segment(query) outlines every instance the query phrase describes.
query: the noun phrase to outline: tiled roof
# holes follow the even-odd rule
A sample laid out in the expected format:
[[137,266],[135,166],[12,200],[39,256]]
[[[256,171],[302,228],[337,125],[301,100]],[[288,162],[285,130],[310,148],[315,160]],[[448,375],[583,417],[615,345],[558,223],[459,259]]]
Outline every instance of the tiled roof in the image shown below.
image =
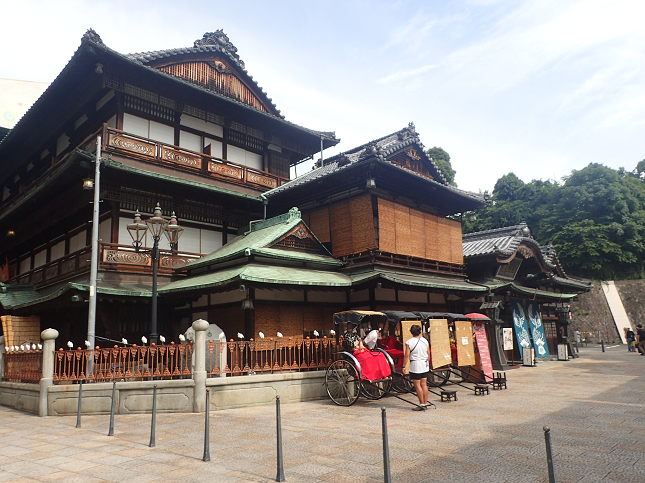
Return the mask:
[[[396,132],[364,144],[324,160],[323,166],[319,167],[264,194],[267,198],[290,189],[315,181],[330,175],[355,166],[360,163],[364,163],[374,160],[390,164],[412,175],[417,176],[430,183],[437,185],[461,195],[469,197],[483,202],[483,197],[477,194],[461,190],[449,185],[447,181],[432,160],[427,155],[413,124],[411,123],[405,128]],[[433,180],[389,162],[387,157],[411,145],[419,146],[420,150],[419,154],[432,170]]]
[[[469,258],[495,254],[499,256],[511,256],[517,249],[522,242],[532,245],[542,253],[541,247],[531,236],[525,221],[517,225],[479,232],[462,235],[464,259]],[[552,262],[546,257],[545,261],[550,264]]]

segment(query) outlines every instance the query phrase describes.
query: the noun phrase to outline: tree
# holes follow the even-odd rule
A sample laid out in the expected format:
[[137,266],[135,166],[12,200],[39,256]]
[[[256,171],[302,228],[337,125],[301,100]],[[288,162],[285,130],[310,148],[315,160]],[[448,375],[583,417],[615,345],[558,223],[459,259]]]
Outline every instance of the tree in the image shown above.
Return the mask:
[[514,173],[511,172],[498,179],[493,190],[493,198],[501,200],[510,200],[514,199],[515,194],[519,189],[523,187],[525,183],[517,177]]
[[427,154],[432,160],[449,184],[453,186],[457,186],[455,181],[456,171],[452,168],[450,160],[450,155],[444,150],[440,147],[436,147],[431,148],[426,151]]

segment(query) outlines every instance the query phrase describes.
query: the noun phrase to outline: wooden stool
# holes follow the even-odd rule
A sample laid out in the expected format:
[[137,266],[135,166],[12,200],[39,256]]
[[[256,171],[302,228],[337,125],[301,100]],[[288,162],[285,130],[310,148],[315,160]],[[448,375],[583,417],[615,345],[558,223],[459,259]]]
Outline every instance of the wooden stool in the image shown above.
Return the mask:
[[507,389],[506,378],[496,377],[493,379],[492,386],[493,384],[493,389]]
[[476,384],[474,388],[475,395],[486,395],[490,394],[489,391],[489,386],[486,384]]
[[442,390],[440,395],[441,397],[441,401],[444,402],[451,402],[452,400],[457,401],[457,397],[456,392],[458,391],[452,390]]

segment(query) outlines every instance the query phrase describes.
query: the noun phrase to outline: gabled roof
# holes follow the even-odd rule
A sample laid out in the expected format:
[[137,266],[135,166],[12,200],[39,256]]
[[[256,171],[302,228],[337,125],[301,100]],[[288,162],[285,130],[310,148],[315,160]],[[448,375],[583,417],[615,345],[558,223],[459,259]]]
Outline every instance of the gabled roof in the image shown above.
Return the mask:
[[[330,266],[341,266],[342,262],[336,260],[318,240],[305,224],[300,217],[300,213],[296,208],[292,208],[289,213],[255,223],[247,233],[241,235],[212,253],[180,268],[179,271],[192,271],[199,268],[220,263],[238,258],[247,257],[253,254],[264,257],[278,259],[305,262]],[[289,250],[273,247],[274,244],[295,231],[298,231],[298,237],[307,237],[315,242],[318,246],[318,253],[295,250]]]
[[485,257],[508,258],[514,256],[521,245],[532,249],[540,263],[551,272],[543,275],[553,284],[575,288],[589,289],[592,284],[569,278],[564,271],[556,255],[553,245],[540,245],[531,235],[530,230],[524,221],[517,225],[467,234],[462,235],[464,261],[467,263],[475,259]]
[[256,92],[269,107],[270,105],[275,115],[284,118],[273,102],[259,85],[247,71],[244,63],[237,53],[237,49],[230,41],[228,37],[223,31],[223,28],[213,32],[208,32],[204,34],[203,38],[195,41],[193,47],[169,49],[165,50],[128,54],[126,57],[137,62],[154,68],[161,64],[166,64],[172,61],[177,63],[188,60],[195,60],[196,56],[206,57],[207,60],[214,53],[223,55],[233,66],[237,68],[237,74],[245,81],[255,87]]
[[[289,190],[321,179],[356,166],[375,161],[386,164],[423,180],[435,186],[439,186],[454,193],[480,202],[485,203],[483,196],[473,193],[461,190],[450,185],[433,161],[425,152],[425,147],[421,141],[412,122],[408,126],[396,132],[364,144],[324,160],[323,166],[315,169],[291,181],[264,193],[267,198],[271,197]],[[407,148],[415,148],[416,154],[428,169],[434,179],[431,179],[416,172],[402,167],[388,159],[393,155],[402,151]]]

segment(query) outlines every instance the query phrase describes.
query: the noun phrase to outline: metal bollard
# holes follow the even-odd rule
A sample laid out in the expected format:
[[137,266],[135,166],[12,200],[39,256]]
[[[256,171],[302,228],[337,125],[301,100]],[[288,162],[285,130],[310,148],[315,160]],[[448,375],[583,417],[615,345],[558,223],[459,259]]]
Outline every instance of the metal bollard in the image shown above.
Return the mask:
[[153,389],[152,412],[151,431],[149,447],[155,447],[155,440],[156,418],[156,399],[157,385],[153,385]]
[[110,419],[108,436],[113,436],[114,434],[114,428],[115,406],[115,390],[116,382],[114,379],[113,384],[112,395],[111,406]]
[[556,483],[553,463],[551,443],[550,434],[550,428],[544,425],[543,429],[545,436],[546,451],[549,476],[549,483]]
[[392,481],[390,465],[389,452],[388,436],[387,431],[386,408],[382,406],[381,410],[382,412],[382,425],[383,447],[384,480],[385,483],[391,483]]
[[283,459],[282,443],[281,424],[280,401],[280,396],[276,396],[276,413],[277,435],[277,472],[276,481],[281,482],[285,481]]
[[603,354],[605,351],[605,347],[604,340],[601,340],[601,345]]
[[210,457],[209,444],[210,440],[209,433],[209,392],[210,392],[207,388],[206,392],[206,396],[205,419],[205,427],[204,446],[203,461],[205,462],[210,461]]
[[78,401],[77,413],[77,417],[76,428],[81,428],[81,413],[82,405],[81,407],[82,401],[82,385],[83,383],[82,378],[79,382]]

